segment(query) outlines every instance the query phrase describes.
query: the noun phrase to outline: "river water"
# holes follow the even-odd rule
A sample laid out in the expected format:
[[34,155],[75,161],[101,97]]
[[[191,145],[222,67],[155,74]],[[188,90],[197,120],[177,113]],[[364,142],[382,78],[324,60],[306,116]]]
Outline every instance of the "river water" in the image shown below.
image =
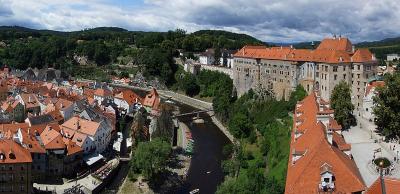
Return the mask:
[[[230,143],[229,139],[228,139],[212,121],[207,113],[201,113],[200,116],[206,122],[203,124],[196,124],[192,123],[192,117],[196,116],[198,115],[192,115],[180,117],[179,120],[187,125],[190,129],[194,143],[194,153],[192,157],[190,166],[187,178],[184,184],[172,193],[177,194],[186,194],[195,189],[199,189],[201,194],[212,194],[217,190],[217,186],[223,182],[224,176],[221,166],[221,162],[224,158],[222,152],[223,146]],[[111,184],[114,192],[110,190],[102,193],[116,193],[117,188],[121,185],[122,180],[127,174],[128,169],[124,169],[125,165],[124,164],[117,176]],[[188,113],[199,110],[185,104],[174,102],[174,103],[179,109],[181,113]],[[146,92],[138,90],[133,90],[139,95],[144,96]]]
[[[199,189],[201,194],[210,194],[215,193],[217,186],[223,182],[224,176],[221,166],[221,161],[223,158],[222,150],[223,146],[230,143],[229,140],[212,121],[207,113],[199,114],[205,122],[204,124],[196,124],[192,123],[192,117],[197,115],[190,115],[179,118],[180,121],[185,123],[190,128],[194,142],[194,152],[185,185],[174,193],[187,193],[192,190]],[[180,109],[180,113],[188,113],[198,110],[187,105],[178,103],[177,105]]]

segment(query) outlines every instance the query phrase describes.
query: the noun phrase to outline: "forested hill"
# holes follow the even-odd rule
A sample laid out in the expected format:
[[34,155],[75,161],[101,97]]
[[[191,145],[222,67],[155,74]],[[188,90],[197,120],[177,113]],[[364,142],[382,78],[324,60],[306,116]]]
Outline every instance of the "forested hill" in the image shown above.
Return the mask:
[[356,47],[363,48],[368,48],[374,53],[375,53],[377,58],[382,59],[386,59],[386,55],[389,54],[396,53],[400,54],[400,37],[396,37],[398,38],[389,38],[378,41],[368,42],[363,42],[356,44]]
[[[192,52],[203,52],[209,48],[221,49],[224,48],[234,50],[239,49],[247,44],[256,45],[263,44],[261,41],[244,34],[238,34],[230,32],[207,30],[190,33],[180,29],[163,32],[155,32],[129,31],[125,29],[114,27],[102,27],[90,29],[84,29],[79,31],[67,32],[47,30],[38,30],[15,26],[0,26],[0,65],[7,65],[15,68],[24,69],[30,67],[34,68],[53,67],[65,70],[74,74],[78,74],[82,72],[82,57],[84,62],[92,66],[100,66],[104,69],[109,70],[108,66],[115,64],[120,65],[130,64],[137,67],[146,76],[152,76],[159,77],[168,83],[174,80],[173,76],[176,70],[173,58],[178,56],[177,50],[180,49],[193,56]],[[93,74],[93,78],[106,77],[99,74]]]

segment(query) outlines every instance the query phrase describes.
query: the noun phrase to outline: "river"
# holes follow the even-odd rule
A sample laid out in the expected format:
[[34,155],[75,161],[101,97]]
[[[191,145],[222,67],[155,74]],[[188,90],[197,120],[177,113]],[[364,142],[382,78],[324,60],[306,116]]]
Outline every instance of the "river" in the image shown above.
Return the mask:
[[[223,160],[222,150],[223,146],[230,143],[229,139],[225,136],[213,122],[207,113],[203,113],[199,115],[204,119],[205,123],[203,124],[192,124],[191,119],[194,115],[187,116],[180,118],[181,121],[188,125],[191,131],[194,142],[194,153],[192,158],[190,167],[185,185],[174,193],[185,193],[185,194],[194,189],[199,189],[201,193],[210,194],[215,192],[218,185],[222,183],[224,176],[221,166],[221,160]],[[190,106],[183,104],[177,103],[181,113],[187,113],[198,110]]]
[[[199,189],[201,194],[212,194],[217,190],[217,186],[223,182],[224,176],[221,166],[221,161],[223,160],[223,156],[222,152],[223,146],[230,143],[229,139],[228,139],[212,121],[207,113],[201,113],[200,115],[205,122],[204,124],[192,124],[192,118],[194,115],[180,117],[179,120],[184,123],[190,128],[194,142],[194,153],[192,157],[191,162],[186,181],[183,185],[171,193],[178,194],[187,194],[192,190]],[[123,179],[127,174],[126,164],[124,164],[117,176],[111,184],[111,188],[115,188],[102,193],[116,193],[116,189],[120,186]],[[177,102],[174,102],[179,109],[181,113],[187,113],[199,110],[188,105]],[[133,90],[139,95],[144,96],[145,92],[138,90]]]

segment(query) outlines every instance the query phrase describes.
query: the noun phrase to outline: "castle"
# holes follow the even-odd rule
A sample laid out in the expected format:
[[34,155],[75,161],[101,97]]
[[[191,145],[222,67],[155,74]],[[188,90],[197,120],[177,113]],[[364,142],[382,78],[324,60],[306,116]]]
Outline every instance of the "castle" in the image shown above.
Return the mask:
[[333,38],[327,38],[323,40],[316,49],[296,49],[291,46],[287,47],[245,46],[234,55],[234,61],[233,70],[234,84],[239,97],[250,89],[270,91],[278,99],[283,99],[288,100],[291,92],[295,89],[298,84],[301,84],[309,94],[315,90],[319,91],[323,99],[329,101],[334,87],[342,80],[351,85],[352,93],[352,102],[357,108],[362,106],[364,91],[369,79],[375,77],[377,72],[378,63],[374,55],[367,49],[356,49],[348,38],[334,36]]

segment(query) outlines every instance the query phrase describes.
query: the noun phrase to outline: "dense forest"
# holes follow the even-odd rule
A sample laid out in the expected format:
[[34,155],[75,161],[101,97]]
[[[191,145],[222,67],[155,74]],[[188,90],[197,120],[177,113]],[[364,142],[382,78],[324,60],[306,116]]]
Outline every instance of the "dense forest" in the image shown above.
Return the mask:
[[[129,63],[138,67],[141,72],[146,76],[157,76],[167,83],[174,83],[174,74],[177,69],[172,58],[178,55],[177,50],[183,50],[186,52],[202,52],[209,48],[217,48],[238,49],[247,44],[262,44],[262,42],[254,38],[247,35],[221,31],[199,31],[190,34],[181,29],[165,32],[152,32],[130,31],[121,28],[109,27],[103,27],[72,32],[64,32],[45,30],[36,30],[20,27],[0,27],[0,65],[8,65],[15,68],[24,69],[30,67],[35,68],[52,67],[62,69],[67,71],[74,75],[81,76],[87,72],[90,78],[102,78],[114,73],[107,72],[110,65],[125,65]],[[77,57],[83,57],[88,60],[89,65],[100,67],[100,70],[91,71],[79,65],[75,59]]]

